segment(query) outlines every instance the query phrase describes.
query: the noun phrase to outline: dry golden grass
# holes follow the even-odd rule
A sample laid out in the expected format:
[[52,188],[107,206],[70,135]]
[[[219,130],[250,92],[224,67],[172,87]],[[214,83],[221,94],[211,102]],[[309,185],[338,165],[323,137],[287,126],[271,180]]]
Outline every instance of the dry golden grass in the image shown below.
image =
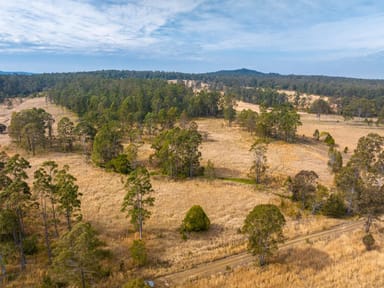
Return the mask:
[[[245,249],[243,234],[237,233],[247,213],[256,205],[262,203],[279,203],[279,199],[271,192],[279,192],[271,188],[261,188],[257,190],[252,186],[228,181],[216,180],[210,182],[203,179],[172,181],[164,177],[156,176],[151,178],[154,190],[155,204],[152,210],[152,216],[144,225],[144,237],[148,247],[152,265],[139,271],[145,275],[155,276],[176,271]],[[308,253],[298,250],[292,250],[283,262],[278,262],[264,271],[254,268],[239,271],[233,274],[200,281],[193,287],[255,287],[255,283],[259,283],[260,287],[299,287],[325,279],[331,283],[337,283],[337,275],[345,280],[343,266],[349,264],[353,267],[344,271],[351,273],[356,270],[360,259],[371,268],[372,255],[383,261],[383,255],[378,251],[363,253],[357,238],[362,235],[349,239],[345,237],[326,243],[316,243]],[[117,259],[124,259],[129,262],[128,248],[135,236],[129,221],[119,210],[125,193],[121,176],[114,173],[109,173],[87,162],[81,154],[51,153],[41,154],[33,157],[24,153],[35,169],[45,160],[54,160],[60,165],[70,165],[70,171],[75,177],[82,193],[82,210],[85,220],[91,222],[101,233],[101,238],[106,242]],[[253,136],[237,127],[227,127],[221,119],[197,119],[199,129],[208,135],[202,146],[202,164],[210,160],[214,163],[218,177],[246,177],[252,160],[249,149],[253,141]],[[327,167],[326,146],[319,145],[286,144],[281,142],[274,142],[269,145],[268,158],[270,171],[277,175],[292,175],[303,169],[314,169],[320,176],[320,180],[327,184],[333,181]],[[210,231],[200,234],[191,234],[187,241],[182,240],[178,229],[187,210],[194,204],[200,204],[209,216],[213,227]],[[299,221],[288,219],[286,230],[287,237],[292,237],[324,229],[340,221],[320,217],[306,217]],[[327,131],[334,135],[336,142],[344,143],[342,137],[350,137],[349,147],[353,148],[359,136],[366,134],[367,128],[360,126],[353,126],[352,133],[339,131],[350,126],[341,126],[345,122],[328,122]],[[303,255],[321,256],[325,253],[329,253],[329,265],[336,271],[334,277],[331,268],[324,267],[318,271],[311,268],[299,268],[304,270],[303,274],[297,272],[300,264],[290,264],[295,258],[305,260]],[[64,109],[45,103],[44,97],[25,100],[20,106],[13,108],[19,110],[35,106],[44,108],[58,119],[68,115],[75,120],[73,115]],[[128,274],[123,271],[118,273],[119,260],[110,263],[115,274],[99,287],[115,287],[124,282]],[[318,122],[303,116],[304,125],[300,133],[310,136]],[[145,144],[140,149],[140,159],[144,160],[151,153],[149,144]],[[0,135],[0,142],[3,146],[10,143],[7,135]],[[231,283],[248,282],[247,286],[227,286],[226,278]],[[9,111],[4,106],[0,110],[0,117],[9,117]],[[346,259],[342,258],[334,251],[337,247],[341,247]],[[42,276],[44,269],[37,267],[31,273]],[[10,146],[9,153],[22,152]],[[368,272],[365,284],[373,277]],[[292,282],[291,286],[278,286]],[[32,280],[27,277],[24,283]],[[253,278],[259,280],[253,283]]]
[[314,114],[301,113],[301,120],[303,124],[298,130],[298,135],[306,135],[307,137],[311,137],[317,128],[320,132],[325,131],[330,133],[334,138],[341,151],[345,146],[349,148],[350,153],[352,153],[354,148],[355,148],[359,138],[366,135],[370,133],[377,133],[384,136],[384,130],[383,126],[369,126],[362,121],[364,119],[357,119],[345,121],[344,122],[343,117],[336,115],[321,115],[319,120]]
[[201,150],[202,154],[202,163],[204,164],[209,160],[213,162],[217,175],[221,177],[246,177],[251,166],[251,154],[249,151],[254,139],[250,134],[237,127],[228,127],[226,123],[221,119],[201,119],[196,121],[199,127],[199,131],[207,135],[207,139],[203,142]]
[[343,235],[335,239],[303,244],[297,247],[281,250],[278,256],[274,258],[269,266],[262,268],[255,266],[239,268],[224,275],[216,275],[206,279],[201,279],[189,284],[185,284],[181,287],[186,287],[190,288],[197,287],[225,287],[248,288],[261,287],[265,288],[270,287],[275,287],[294,288],[298,287],[309,288],[307,287],[321,288],[378,287],[384,287],[384,255],[380,248],[384,243],[384,234],[375,228],[374,234],[377,244],[375,250],[370,251],[366,251],[361,241],[363,234],[360,230],[348,235]]
[[[283,142],[277,141],[270,144],[268,150],[268,161],[270,168],[270,173],[286,175],[293,175],[303,169],[308,170],[314,170],[319,176],[319,181],[326,185],[332,185],[334,179],[327,166],[328,158],[328,148],[324,143],[310,144],[296,143],[290,144]],[[321,115],[319,120],[315,114],[300,113],[302,125],[298,127],[299,142],[301,137],[312,138],[313,133],[317,128],[320,132],[324,131],[329,132],[334,138],[339,149],[343,151],[345,147],[348,147],[348,153],[342,155],[345,159],[349,158],[356,146],[359,138],[370,133],[377,133],[384,136],[384,127],[369,126],[360,119],[345,121],[341,116],[333,115]],[[246,167],[249,167],[251,159],[249,152],[247,160],[244,156],[245,151],[242,153],[236,152],[234,157],[238,163],[247,163]],[[250,109],[254,111],[259,111],[259,106],[254,104],[245,103],[239,101],[237,108],[238,112],[244,109]],[[249,139],[245,145],[245,141],[237,145],[242,147],[252,142]],[[243,141],[244,137],[236,140]],[[233,127],[232,131],[238,129]],[[219,152],[214,156],[220,155]]]
[[[25,109],[30,109],[35,107],[42,108],[53,115],[56,121],[53,126],[55,132],[58,123],[62,117],[69,117],[73,121],[77,121],[77,116],[66,108],[55,105],[46,101],[45,97],[38,97],[36,98],[27,98],[13,99],[13,104],[10,109],[4,104],[0,104],[0,122],[8,126],[11,120],[11,116],[13,112],[18,112]],[[10,142],[9,137],[5,134],[0,134],[0,147],[7,146]]]
[[[307,106],[309,106],[316,100],[320,99],[320,98],[326,101],[328,101],[329,97],[325,96],[322,96],[314,94],[300,93],[300,99],[301,99],[305,98],[307,102]],[[297,92],[296,91],[288,90],[281,90],[283,89],[277,91],[280,93],[284,93],[288,96],[288,100],[292,103],[294,102],[294,99]]]

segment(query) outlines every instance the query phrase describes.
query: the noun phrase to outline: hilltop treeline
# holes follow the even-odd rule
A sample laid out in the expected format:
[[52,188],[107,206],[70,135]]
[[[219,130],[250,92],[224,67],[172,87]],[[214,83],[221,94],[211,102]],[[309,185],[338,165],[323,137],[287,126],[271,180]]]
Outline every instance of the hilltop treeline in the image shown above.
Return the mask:
[[79,76],[65,82],[60,82],[50,89],[48,93],[49,99],[57,104],[64,106],[75,112],[84,119],[94,123],[99,128],[106,123],[115,121],[124,124],[129,124],[155,121],[165,127],[169,126],[167,122],[175,120],[183,112],[192,117],[207,116],[218,116],[222,111],[219,104],[220,94],[216,92],[209,92],[203,91],[195,95],[191,89],[181,84],[170,84],[163,80],[155,79],[150,80],[136,79],[108,79],[97,77]]
[[[201,88],[203,83],[208,85],[210,91],[223,91],[239,100],[271,107],[279,106],[288,102],[288,96],[277,89],[297,91],[297,101],[301,100],[299,95],[303,93],[330,96],[335,108],[335,112],[346,117],[369,117],[378,116],[383,119],[384,112],[382,109],[384,101],[384,80],[368,80],[338,77],[281,75],[277,74],[266,74],[250,70],[243,69],[231,71],[223,71],[201,74],[190,74],[174,72],[150,71],[106,70],[90,72],[41,74],[29,75],[0,75],[0,102],[7,98],[20,97],[37,94],[47,90],[52,100],[71,109],[80,115],[84,115],[89,110],[97,114],[100,108],[114,110],[112,119],[116,119],[116,109],[123,113],[123,108],[117,108],[125,105],[130,112],[137,111],[134,121],[142,121],[148,112],[153,112],[157,114],[161,111],[176,107],[178,112],[186,111],[191,116],[216,116],[218,112],[213,103],[218,101],[216,93],[201,94],[197,96],[193,96],[192,90],[184,87],[182,80],[195,80],[194,88]],[[179,80],[176,84],[168,85],[166,80]],[[300,108],[300,102],[294,105]],[[96,97],[102,97],[96,101]]]
[[372,99],[384,96],[384,80],[370,80],[338,77],[320,76],[283,75],[271,73],[267,74],[251,70],[243,69],[230,71],[220,71],[212,73],[203,73],[197,74],[173,72],[151,71],[107,70],[88,72],[39,74],[29,75],[0,75],[0,99],[27,95],[40,92],[53,87],[73,80],[79,77],[88,77],[104,79],[124,79],[128,78],[145,79],[180,80],[194,80],[200,83],[206,83],[214,90],[223,90],[228,89],[237,90],[240,88],[261,88],[284,89],[296,91],[301,93],[314,94],[335,97],[355,97]]

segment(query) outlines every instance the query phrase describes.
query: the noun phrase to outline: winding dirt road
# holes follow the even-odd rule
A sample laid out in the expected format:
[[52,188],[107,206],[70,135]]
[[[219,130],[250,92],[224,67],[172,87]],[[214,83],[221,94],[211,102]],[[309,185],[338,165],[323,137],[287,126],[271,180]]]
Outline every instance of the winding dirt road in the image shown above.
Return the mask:
[[[255,261],[255,257],[246,252],[244,252],[216,260],[209,263],[205,263],[193,268],[162,276],[155,280],[160,287],[172,287],[198,278],[205,277],[218,273],[227,271],[233,268],[249,264]],[[359,221],[348,222],[334,226],[329,229],[323,231],[317,232],[286,241],[286,242],[279,247],[282,249],[291,247],[306,241],[311,241],[332,238],[330,237],[335,237],[344,233],[352,231],[362,226],[364,220],[357,220]]]

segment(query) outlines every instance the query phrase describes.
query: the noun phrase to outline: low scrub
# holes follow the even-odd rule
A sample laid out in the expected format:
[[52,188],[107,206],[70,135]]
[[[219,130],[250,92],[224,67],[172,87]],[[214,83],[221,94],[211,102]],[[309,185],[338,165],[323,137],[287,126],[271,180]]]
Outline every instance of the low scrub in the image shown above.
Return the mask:
[[181,231],[184,232],[194,232],[205,231],[209,229],[210,225],[210,221],[208,217],[201,206],[199,205],[195,205],[190,208],[185,217],[182,224]]

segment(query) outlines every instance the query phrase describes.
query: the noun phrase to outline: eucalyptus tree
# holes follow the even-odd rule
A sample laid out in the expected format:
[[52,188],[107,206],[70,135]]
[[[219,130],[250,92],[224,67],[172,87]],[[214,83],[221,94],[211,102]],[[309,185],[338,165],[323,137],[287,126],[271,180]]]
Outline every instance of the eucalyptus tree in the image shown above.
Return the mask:
[[63,148],[63,150],[67,152],[71,152],[73,149],[73,144],[75,136],[74,130],[75,128],[74,123],[67,117],[63,117],[58,123],[57,125],[58,139]]
[[105,244],[97,237],[97,233],[93,228],[90,223],[84,223],[80,222],[75,225],[72,230],[66,233],[57,241],[55,249],[53,251],[54,255],[53,262],[53,270],[55,273],[57,278],[62,282],[71,284],[83,288],[93,286],[100,275],[101,267],[100,262],[104,257],[105,253],[102,252],[102,248]]
[[148,170],[145,167],[139,166],[129,174],[125,183],[126,194],[123,201],[121,209],[122,212],[126,212],[126,216],[130,217],[130,221],[135,227],[139,232],[140,240],[142,237],[143,225],[146,219],[150,218],[151,213],[147,208],[154,205],[155,198],[150,195],[153,191]]
[[122,136],[120,131],[115,127],[111,124],[107,124],[100,129],[95,136],[93,144],[92,158],[93,162],[100,166],[105,166],[105,164],[117,156],[123,151],[123,147],[121,141]]
[[317,173],[311,170],[302,170],[296,174],[292,180],[292,183],[290,183],[290,189],[292,193],[292,199],[301,203],[302,208],[308,208],[311,204],[316,196],[317,188],[317,181],[318,177]]
[[44,232],[44,237],[49,263],[53,262],[52,261],[52,252],[51,245],[49,213],[48,212],[48,206],[47,202],[51,199],[53,193],[54,187],[52,184],[52,178],[42,166],[34,172],[34,176],[33,189],[37,194],[39,199],[39,207],[41,211],[41,215],[43,220]]
[[267,145],[265,141],[256,140],[251,147],[250,152],[251,150],[253,158],[252,163],[252,165],[250,170],[251,174],[255,180],[255,183],[258,184],[260,183],[262,178],[265,174],[266,171],[268,167],[267,162]]
[[31,206],[33,202],[31,195],[29,186],[26,181],[28,177],[26,170],[31,167],[29,162],[18,154],[8,158],[2,154],[2,158],[6,161],[1,163],[2,167],[0,173],[1,184],[0,191],[0,207],[3,212],[7,211],[6,219],[7,227],[12,233],[14,243],[19,252],[21,270],[24,270],[26,265],[26,260],[23,245],[25,238],[25,231],[24,218],[28,210]]
[[259,259],[259,265],[262,266],[266,264],[266,257],[273,254],[278,248],[278,244],[284,242],[283,229],[286,222],[284,217],[280,211],[275,205],[269,204],[261,204],[254,207],[254,209],[247,215],[242,229],[243,233],[248,234],[248,248],[252,253],[253,255],[257,255]]
[[236,100],[234,95],[232,94],[224,94],[226,95],[222,96],[221,103],[221,108],[223,112],[224,119],[227,121],[228,121],[228,126],[231,127],[232,123],[235,119],[236,115],[236,111],[235,108],[237,104],[236,105]]
[[73,175],[69,173],[69,166],[65,165],[62,169],[58,170],[56,174],[54,179],[56,188],[58,208],[58,211],[63,213],[66,220],[68,232],[72,229],[72,219],[74,215],[81,219],[81,202],[79,198],[83,195],[78,191],[79,187],[76,183],[76,179]]

